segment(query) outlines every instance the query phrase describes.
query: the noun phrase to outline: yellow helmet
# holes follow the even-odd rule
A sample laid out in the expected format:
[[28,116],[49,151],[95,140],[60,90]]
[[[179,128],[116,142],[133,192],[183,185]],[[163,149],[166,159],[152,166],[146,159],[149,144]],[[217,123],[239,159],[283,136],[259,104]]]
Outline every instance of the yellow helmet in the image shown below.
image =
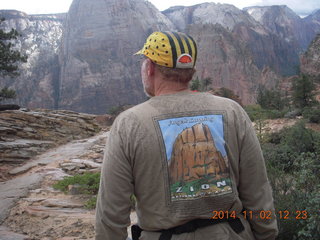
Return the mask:
[[179,32],[154,32],[147,38],[146,42],[141,50],[135,54],[142,54],[151,59],[155,63],[162,66],[173,68],[194,68],[196,62],[197,54],[197,47],[195,42],[192,37],[186,34]]

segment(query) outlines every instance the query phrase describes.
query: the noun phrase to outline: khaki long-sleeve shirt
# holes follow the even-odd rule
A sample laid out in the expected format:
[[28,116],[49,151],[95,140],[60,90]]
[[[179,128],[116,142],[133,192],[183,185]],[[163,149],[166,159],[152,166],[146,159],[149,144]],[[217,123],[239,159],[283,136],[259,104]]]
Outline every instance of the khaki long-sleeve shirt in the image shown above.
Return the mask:
[[[213,218],[217,213],[234,214],[241,219],[246,230],[237,235],[226,222],[199,229],[194,232],[173,236],[171,240],[180,239],[274,239],[277,234],[277,224],[275,215],[271,188],[267,176],[265,165],[260,146],[251,122],[244,110],[234,101],[204,93],[181,92],[179,93],[154,97],[147,101],[120,114],[114,122],[106,145],[96,212],[96,240],[125,240],[127,236],[127,227],[130,222],[130,195],[135,194],[137,201],[136,208],[139,226],[144,230],[140,239],[156,240],[161,234],[153,231],[171,228],[196,218]],[[244,208],[246,211],[244,216],[241,212]]]

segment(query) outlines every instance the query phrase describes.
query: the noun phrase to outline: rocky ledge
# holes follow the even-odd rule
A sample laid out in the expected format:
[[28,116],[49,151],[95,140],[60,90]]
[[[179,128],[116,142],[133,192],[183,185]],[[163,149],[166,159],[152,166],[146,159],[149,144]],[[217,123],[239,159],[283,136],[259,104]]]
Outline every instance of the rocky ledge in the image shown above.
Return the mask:
[[[103,159],[103,152],[108,135],[108,131],[101,131],[100,133],[87,139],[73,141],[67,144],[48,151],[38,156],[36,160],[31,161],[24,165],[12,170],[15,174],[15,178],[0,184],[0,190],[3,194],[0,197],[0,239],[7,240],[14,239],[18,240],[22,239],[63,240],[94,239],[95,210],[88,209],[84,206],[86,201],[92,196],[83,195],[77,192],[76,185],[70,185],[68,195],[58,190],[53,189],[53,184],[65,177],[81,173],[96,172],[100,172]],[[132,223],[137,223],[137,218],[134,210],[131,214]],[[128,233],[130,238],[130,232],[128,227]]]
[[7,174],[13,166],[24,163],[36,156],[50,149],[74,140],[78,140],[93,136],[103,129],[106,129],[108,125],[111,125],[110,117],[106,115],[94,115],[62,110],[47,110],[43,109],[33,110],[21,109],[23,110],[13,110],[0,112],[0,182],[8,178]]

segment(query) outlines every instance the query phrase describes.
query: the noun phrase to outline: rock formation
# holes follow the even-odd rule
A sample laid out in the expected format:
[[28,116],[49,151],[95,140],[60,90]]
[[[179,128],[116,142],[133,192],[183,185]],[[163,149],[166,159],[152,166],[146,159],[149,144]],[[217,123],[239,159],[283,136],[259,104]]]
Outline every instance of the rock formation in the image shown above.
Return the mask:
[[142,85],[140,75],[140,68],[137,56],[133,56],[142,46],[147,36],[152,32],[156,30],[168,30],[174,28],[171,22],[154,7],[151,3],[141,0],[110,0],[106,1],[102,0],[74,0],[69,11],[66,23],[60,60],[61,67],[60,101],[59,108],[92,113],[104,113],[115,106],[130,104],[136,104],[146,99],[142,89]]
[[5,17],[4,25],[6,30],[16,29],[22,36],[17,39],[16,46],[22,53],[28,55],[28,62],[20,65],[21,75],[14,79],[9,78],[1,79],[0,84],[0,88],[7,86],[13,88],[17,93],[19,105],[23,106],[43,108],[57,108],[57,87],[59,83],[59,70],[58,53],[62,36],[63,28],[63,22],[66,14],[42,15],[28,15],[24,13],[12,10],[0,10],[0,17]]
[[318,34],[316,38],[314,40],[310,45],[308,49],[301,57],[301,71],[306,74],[310,75],[319,80],[320,80],[320,34]]
[[320,102],[320,35],[319,33],[315,39],[314,39],[305,53],[301,55],[301,65],[300,69],[302,73],[308,75],[314,81],[315,87],[316,88],[315,95],[316,99]]
[[235,26],[241,23],[248,25],[255,25],[255,27],[259,27],[254,19],[244,12],[232,5],[228,4],[203,3],[188,7],[182,7],[184,6],[176,7],[172,7],[162,12],[176,25],[176,26],[180,31],[184,31],[191,24],[219,24],[228,30],[233,30]]
[[43,110],[25,111],[18,110],[16,111],[5,111],[0,113],[0,163],[20,163],[25,161],[36,155],[45,151],[51,148],[68,142],[74,140],[85,138],[93,135],[100,131],[101,127],[95,119],[96,115],[82,114],[60,110],[54,111]]
[[255,103],[255,92],[259,85],[260,84],[268,85],[270,87],[274,87],[278,81],[279,77],[271,71],[267,69],[261,72],[254,63],[253,58],[249,51],[246,47],[244,43],[234,38],[231,33],[221,26],[222,25],[191,25],[189,28],[189,33],[196,38],[195,39],[200,47],[199,50],[196,75],[201,79],[209,77],[212,79],[212,86],[217,87],[224,87],[233,90],[234,93],[239,96],[244,104]]
[[317,10],[308,16],[303,19],[305,31],[307,32],[307,37],[309,40],[308,44],[305,46],[308,47],[310,43],[320,31],[320,9],[319,9]]
[[248,13],[253,13],[259,7],[253,7],[246,11],[240,10],[232,5],[226,4],[205,3],[189,7],[173,7],[163,12],[181,31],[185,31],[190,24],[212,25],[219,24],[225,29],[233,34],[234,42],[242,39],[253,58],[254,64],[261,70],[268,66],[278,73],[285,74],[291,74],[295,73],[295,66],[299,64],[299,56],[298,54],[301,49],[296,47],[297,38],[305,35],[302,19],[291,10],[285,6],[286,11],[278,11],[284,6],[275,6],[269,11],[272,16],[270,23],[275,25],[280,22],[284,19],[288,21],[295,21],[298,23],[292,27],[294,31],[299,32],[293,36],[292,43],[287,41],[287,38],[291,38],[292,31],[282,32],[276,32],[271,29],[252,14],[252,16]]
[[29,56],[28,62],[21,65],[22,75],[16,79],[1,79],[0,88],[6,86],[11,87],[17,91],[18,99],[14,102],[24,107],[60,108],[82,112],[103,114],[116,106],[139,103],[145,99],[140,78],[140,67],[136,56],[132,56],[143,44],[146,37],[154,30],[184,30],[197,39],[199,48],[199,60],[196,67],[198,71],[196,76],[200,78],[211,77],[215,88],[223,87],[230,88],[241,98],[244,104],[255,103],[256,89],[260,83],[268,87],[275,87],[279,80],[279,74],[292,75],[299,64],[299,54],[320,31],[320,10],[303,19],[284,6],[262,7],[253,7],[242,11],[231,5],[225,4],[204,3],[189,7],[173,7],[161,13],[149,1],[139,0],[74,0],[68,14],[48,15],[27,15],[18,11],[0,10],[0,16],[7,18],[6,29],[15,28],[24,35],[16,46]]
[[295,51],[307,48],[309,43],[313,39],[307,39],[307,35],[304,28],[304,24],[303,20],[298,15],[285,5],[280,6],[253,7],[244,8],[256,21],[257,21],[270,31],[281,39],[293,45]]
[[206,124],[197,124],[189,128],[188,128],[178,135],[175,142],[169,164],[170,183],[193,181],[205,176],[210,176],[219,179],[220,177],[228,175],[228,169],[227,162],[217,148],[209,128]]
[[250,15],[270,32],[273,34],[275,50],[279,54],[274,55],[278,58],[274,65],[268,65],[286,75],[291,75],[296,74],[298,65],[300,64],[299,55],[308,48],[309,45],[316,35],[316,34],[320,32],[320,24],[319,20],[320,16],[320,10],[303,19],[286,6],[268,6],[266,7],[250,7],[245,9]]
[[[37,160],[32,165],[27,168],[25,166],[16,168],[12,171],[17,175],[12,179],[0,184],[0,189],[1,193],[0,198],[0,233],[1,239],[45,239],[49,238],[60,239],[91,239],[94,235],[94,210],[89,210],[84,207],[85,202],[91,196],[80,194],[75,185],[70,185],[70,194],[66,194],[60,191],[53,189],[52,185],[67,176],[84,173],[84,172],[101,171],[101,166],[103,151],[108,132],[102,132],[92,137],[81,141],[75,141],[46,152],[38,156]],[[75,166],[72,172],[65,168],[68,163],[73,163]],[[11,231],[25,235],[18,238],[17,234],[13,234]],[[51,158],[48,162],[47,158]]]

